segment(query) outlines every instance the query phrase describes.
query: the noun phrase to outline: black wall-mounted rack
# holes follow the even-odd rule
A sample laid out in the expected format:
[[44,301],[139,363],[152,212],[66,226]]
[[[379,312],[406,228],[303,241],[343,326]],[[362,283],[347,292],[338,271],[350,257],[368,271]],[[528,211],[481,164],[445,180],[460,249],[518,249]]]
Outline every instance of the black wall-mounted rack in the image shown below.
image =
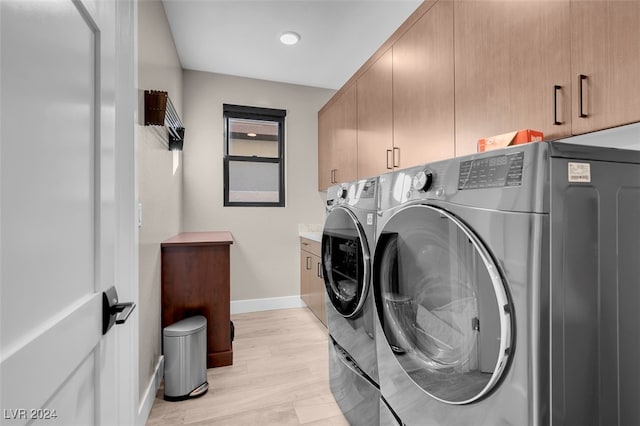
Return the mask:
[[168,132],[168,146],[169,150],[177,150],[182,151],[183,147],[185,128],[177,112],[166,91],[145,90],[144,94],[145,114],[145,125],[156,126],[163,126],[167,128]]

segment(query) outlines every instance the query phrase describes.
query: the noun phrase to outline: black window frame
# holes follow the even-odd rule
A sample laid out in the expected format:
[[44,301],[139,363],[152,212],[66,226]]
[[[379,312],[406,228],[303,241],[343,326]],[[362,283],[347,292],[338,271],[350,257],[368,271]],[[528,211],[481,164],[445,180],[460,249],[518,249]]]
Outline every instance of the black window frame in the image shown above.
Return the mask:
[[[285,151],[284,128],[286,114],[286,110],[269,108],[247,106],[228,104],[223,104],[224,136],[224,156],[223,160],[224,178],[224,207],[286,207],[285,188]],[[268,163],[279,164],[279,201],[275,202],[261,202],[255,201],[249,202],[229,200],[229,164],[231,161],[235,162],[240,161],[258,163]],[[249,156],[229,155],[229,120],[234,118],[278,122],[278,157],[267,157]]]

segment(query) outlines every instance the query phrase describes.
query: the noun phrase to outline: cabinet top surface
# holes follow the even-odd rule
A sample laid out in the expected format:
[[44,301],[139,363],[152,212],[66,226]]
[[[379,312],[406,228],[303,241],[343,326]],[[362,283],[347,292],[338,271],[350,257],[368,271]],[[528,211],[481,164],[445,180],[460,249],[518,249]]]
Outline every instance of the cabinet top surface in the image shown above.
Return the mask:
[[227,231],[213,231],[209,232],[184,232],[176,235],[160,243],[162,247],[186,245],[226,245],[233,244],[233,237],[231,233]]

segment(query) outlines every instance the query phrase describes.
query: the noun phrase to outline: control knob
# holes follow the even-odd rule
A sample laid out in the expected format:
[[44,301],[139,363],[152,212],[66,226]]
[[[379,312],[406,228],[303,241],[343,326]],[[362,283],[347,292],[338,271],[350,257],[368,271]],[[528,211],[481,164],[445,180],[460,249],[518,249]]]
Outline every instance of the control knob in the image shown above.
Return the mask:
[[341,187],[337,190],[337,194],[336,195],[338,199],[345,199],[347,196],[348,192],[346,188],[342,187]]
[[419,172],[414,176],[412,184],[413,184],[413,188],[417,191],[424,191],[424,192],[428,191],[432,184],[433,180],[433,173],[427,169]]

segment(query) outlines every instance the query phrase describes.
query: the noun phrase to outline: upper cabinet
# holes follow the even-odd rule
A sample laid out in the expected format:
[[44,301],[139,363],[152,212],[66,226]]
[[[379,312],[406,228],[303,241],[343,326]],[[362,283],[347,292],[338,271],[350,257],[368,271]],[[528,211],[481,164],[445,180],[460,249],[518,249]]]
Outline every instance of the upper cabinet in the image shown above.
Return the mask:
[[546,141],[640,121],[640,0],[493,0],[430,0],[424,2],[319,113],[319,187],[322,191],[332,184],[377,175],[391,170],[477,152],[477,139],[527,128],[543,131]]
[[640,121],[640,0],[578,1],[571,2],[571,80],[573,94],[572,113],[572,130],[574,134],[579,134],[638,121]]
[[396,167],[404,168],[423,163],[452,157],[454,153],[454,80],[453,5],[452,1],[439,1],[393,44],[393,162]]
[[392,50],[388,49],[372,66],[367,69],[357,81],[357,118],[358,172],[359,178],[372,177],[393,169],[393,121],[392,98]]
[[331,99],[331,103],[322,108],[318,115],[318,180],[319,190],[325,190],[330,186],[337,183],[350,181],[357,179],[357,145],[356,122],[356,87],[353,85],[341,91],[338,96]]
[[453,95],[454,91],[453,20],[453,4],[448,1],[442,1],[433,6],[429,13],[423,15],[373,64],[362,73],[357,80],[357,122],[358,178],[374,176],[398,168],[403,168],[422,163],[427,159],[441,159],[453,156],[454,126]]
[[528,128],[542,131],[548,140],[571,135],[570,32],[570,1],[476,1],[462,0],[455,3],[455,156],[464,155],[476,152],[478,139],[521,129]]

